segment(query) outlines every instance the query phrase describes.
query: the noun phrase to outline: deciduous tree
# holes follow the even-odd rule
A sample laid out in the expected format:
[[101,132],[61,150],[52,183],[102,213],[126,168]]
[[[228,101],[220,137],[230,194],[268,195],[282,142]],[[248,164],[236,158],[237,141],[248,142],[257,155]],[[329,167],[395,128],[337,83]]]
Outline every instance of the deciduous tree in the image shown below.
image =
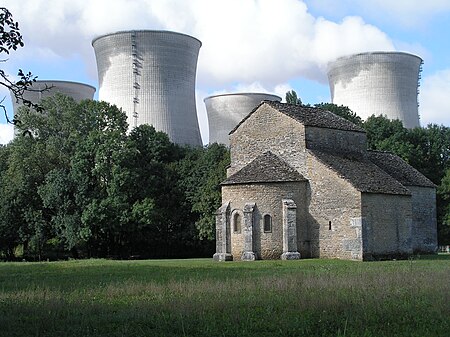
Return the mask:
[[[14,20],[10,11],[4,7],[0,7],[0,54],[9,54],[11,50],[15,50],[24,46],[23,39],[19,29],[19,24]],[[24,105],[32,108],[37,111],[42,111],[42,107],[28,100],[23,97],[25,91],[30,90],[37,77],[33,76],[31,72],[25,72],[21,69],[18,70],[18,81],[12,80],[4,70],[0,68],[0,85],[10,91],[16,100]],[[10,123],[19,124],[20,122],[16,115],[11,121],[8,115],[5,105],[3,103],[6,97],[3,97],[0,101],[0,109],[2,109],[6,119]],[[6,62],[6,59],[2,59],[0,62]]]
[[229,150],[223,145],[215,143],[205,148],[196,150],[189,153],[180,163],[179,167],[181,178],[180,184],[185,192],[188,200],[191,204],[192,210],[196,216],[195,224],[199,239],[213,240],[215,237],[215,219],[214,214],[221,204],[221,190],[220,183],[226,179],[226,169],[230,163],[230,157]]
[[286,92],[286,96],[285,97],[286,103],[291,104],[298,105],[302,105],[302,101],[301,100],[297,95],[297,93],[293,90]]

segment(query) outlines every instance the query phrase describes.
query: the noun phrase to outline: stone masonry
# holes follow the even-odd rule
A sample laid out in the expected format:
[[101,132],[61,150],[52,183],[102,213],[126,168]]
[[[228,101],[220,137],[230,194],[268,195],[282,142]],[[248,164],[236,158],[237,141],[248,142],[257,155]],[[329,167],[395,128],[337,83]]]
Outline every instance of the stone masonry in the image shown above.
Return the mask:
[[213,258],[220,261],[235,260],[317,258],[336,258],[358,260],[367,260],[407,256],[415,252],[434,253],[437,247],[436,229],[435,186],[425,177],[395,155],[387,153],[366,150],[366,135],[363,129],[327,111],[309,107],[272,102],[263,102],[237,125],[230,133],[231,164],[227,172],[228,178],[222,183],[222,194],[223,206],[218,210],[216,225],[217,251]]

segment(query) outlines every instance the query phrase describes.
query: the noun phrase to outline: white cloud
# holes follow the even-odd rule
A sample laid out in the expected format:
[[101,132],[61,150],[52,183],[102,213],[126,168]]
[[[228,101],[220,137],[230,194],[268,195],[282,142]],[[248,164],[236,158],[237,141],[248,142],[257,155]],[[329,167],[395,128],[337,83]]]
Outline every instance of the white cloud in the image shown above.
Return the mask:
[[374,26],[367,24],[359,17],[347,17],[340,23],[336,23],[319,18],[316,23],[316,33],[314,41],[313,39],[314,60],[322,67],[337,57],[349,54],[365,51],[377,51],[381,50],[388,51],[392,51],[396,49],[387,35]]
[[9,124],[0,124],[0,144],[6,144],[10,142],[13,138],[14,134],[14,129],[13,125]]
[[33,53],[34,61],[41,56],[35,50],[43,50],[51,56],[58,55],[67,59],[80,54],[86,64],[86,73],[95,69],[95,60],[91,44],[92,38],[102,34],[129,29],[165,29],[183,32],[199,38],[203,43],[200,53],[198,68],[198,84],[202,89],[228,87],[234,83],[247,83],[258,82],[268,87],[287,82],[294,77],[302,77],[325,82],[324,69],[327,62],[338,56],[349,53],[376,50],[392,50],[394,46],[386,34],[357,17],[349,17],[338,23],[316,18],[309,13],[303,1],[295,0],[189,0],[133,0],[92,0],[88,2],[81,0],[5,0],[5,6],[13,12],[14,18],[20,22],[22,32],[26,39],[25,53]]
[[248,84],[242,83],[241,83],[235,86],[233,92],[243,92],[243,93],[247,92],[260,93],[264,93],[269,92],[261,83],[257,82],[253,82]]
[[419,101],[420,105],[419,109],[421,120],[421,125],[424,126],[431,123],[442,124],[446,126],[450,126],[450,102],[448,98],[450,93],[450,69],[445,69],[423,79],[423,83],[420,89]]
[[294,90],[292,86],[290,84],[284,83],[276,86],[273,91],[274,91],[275,94],[282,98],[282,101],[285,102],[285,97],[287,92],[293,90]]
[[[96,63],[91,41],[97,36],[121,30],[138,29],[161,29],[177,31],[197,37],[203,44],[199,55],[196,98],[200,127],[204,144],[208,141],[207,120],[203,98],[209,95],[227,92],[246,91],[275,93],[284,99],[286,91],[293,89],[290,84],[300,77],[326,84],[326,64],[335,58],[350,53],[379,50],[394,50],[395,46],[401,46],[402,50],[415,52],[422,51],[420,44],[408,45],[399,41],[394,42],[384,32],[357,16],[347,16],[337,22],[311,15],[306,5],[311,1],[289,0],[134,0],[4,0],[3,5],[9,8],[19,24],[27,45],[4,66],[14,74],[19,66],[28,69],[27,63],[38,64],[60,63],[64,60],[82,59],[85,66],[84,72],[96,80]],[[430,1],[421,5],[429,13],[445,6],[440,0],[433,8]],[[371,6],[387,6],[394,1],[380,3],[376,0],[369,0]],[[344,0],[346,4],[356,5],[355,0]],[[327,2],[330,8],[338,1]],[[46,74],[37,73],[42,78],[49,78]],[[399,10],[399,5],[392,5],[393,10]]]

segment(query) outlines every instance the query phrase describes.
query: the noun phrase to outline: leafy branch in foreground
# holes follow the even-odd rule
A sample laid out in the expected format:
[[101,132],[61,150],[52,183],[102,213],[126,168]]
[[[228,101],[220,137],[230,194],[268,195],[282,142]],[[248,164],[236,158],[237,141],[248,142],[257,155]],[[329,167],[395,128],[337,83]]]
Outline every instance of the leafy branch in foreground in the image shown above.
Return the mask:
[[[4,70],[0,68],[0,85],[9,90],[17,102],[22,102],[22,104],[39,112],[43,111],[42,107],[24,98],[25,91],[43,91],[41,90],[33,90],[29,87],[35,82],[37,77],[33,76],[31,72],[26,73],[20,68],[17,75],[19,77],[19,81],[12,81]],[[19,30],[19,24],[13,20],[11,12],[6,7],[0,7],[0,54],[4,53],[9,54],[11,50],[17,50],[18,47],[23,47],[24,45],[23,38]],[[6,108],[3,103],[7,97],[3,97],[0,101],[0,109],[2,109],[7,122],[15,125],[21,122],[15,117],[11,120],[8,116]],[[8,59],[1,59],[0,62],[6,62]],[[42,89],[47,90],[48,88]]]

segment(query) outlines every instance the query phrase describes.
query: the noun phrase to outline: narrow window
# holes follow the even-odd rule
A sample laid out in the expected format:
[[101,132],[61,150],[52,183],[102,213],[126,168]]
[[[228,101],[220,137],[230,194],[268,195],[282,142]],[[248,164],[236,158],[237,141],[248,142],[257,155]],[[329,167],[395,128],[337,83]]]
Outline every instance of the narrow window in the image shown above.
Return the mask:
[[270,215],[269,214],[265,214],[263,218],[264,224],[263,228],[265,233],[269,233],[272,232],[272,219]]
[[332,230],[332,223],[333,222],[329,221],[328,226],[329,226],[329,230]]
[[237,212],[236,212],[233,217],[233,229],[234,233],[240,233],[241,231],[241,215]]

